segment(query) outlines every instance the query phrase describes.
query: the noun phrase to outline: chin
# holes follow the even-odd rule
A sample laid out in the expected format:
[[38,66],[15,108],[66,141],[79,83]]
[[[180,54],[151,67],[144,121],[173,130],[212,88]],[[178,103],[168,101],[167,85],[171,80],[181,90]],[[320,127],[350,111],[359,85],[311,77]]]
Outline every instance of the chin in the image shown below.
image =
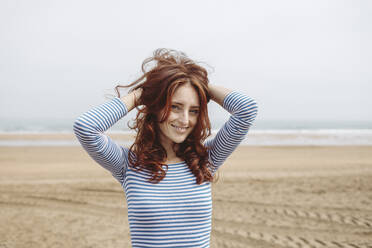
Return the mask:
[[182,135],[174,135],[172,139],[173,142],[178,144],[183,143],[190,134],[190,133],[186,134],[185,134],[181,136]]
[[173,142],[177,144],[183,143],[186,139],[186,136],[185,138],[181,138],[173,139]]

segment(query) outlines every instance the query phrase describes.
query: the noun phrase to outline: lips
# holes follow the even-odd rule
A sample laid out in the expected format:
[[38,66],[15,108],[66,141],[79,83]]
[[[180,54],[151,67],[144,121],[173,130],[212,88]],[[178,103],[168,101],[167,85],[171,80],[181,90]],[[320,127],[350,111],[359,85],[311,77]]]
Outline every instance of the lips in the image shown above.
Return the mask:
[[183,127],[177,126],[173,124],[170,125],[177,130],[179,132],[184,132],[189,128],[187,127]]

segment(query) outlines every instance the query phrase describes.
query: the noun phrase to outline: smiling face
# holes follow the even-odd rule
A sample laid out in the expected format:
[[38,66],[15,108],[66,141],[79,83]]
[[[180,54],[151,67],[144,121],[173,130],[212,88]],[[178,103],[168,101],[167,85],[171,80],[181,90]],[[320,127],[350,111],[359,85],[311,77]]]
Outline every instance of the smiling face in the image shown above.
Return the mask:
[[196,90],[189,82],[178,87],[172,97],[171,102],[170,110],[168,118],[163,122],[159,122],[159,136],[161,144],[165,147],[168,147],[174,143],[178,144],[183,142],[192,131],[197,123],[199,112],[199,98]]

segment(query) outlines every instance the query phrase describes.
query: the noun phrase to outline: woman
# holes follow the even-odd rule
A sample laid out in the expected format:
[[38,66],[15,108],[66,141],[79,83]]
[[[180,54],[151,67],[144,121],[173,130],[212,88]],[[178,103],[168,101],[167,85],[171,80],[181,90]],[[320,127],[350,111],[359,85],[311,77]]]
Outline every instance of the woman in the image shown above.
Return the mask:
[[[231,91],[208,83],[207,71],[181,53],[170,50],[160,49],[155,51],[154,56],[144,61],[142,68],[144,75],[130,85],[117,87],[132,87],[130,93],[121,97],[118,90],[118,97],[89,111],[78,118],[74,125],[74,132],[84,148],[95,161],[111,172],[124,189],[127,201],[132,247],[209,247],[210,241],[212,207],[211,194],[211,182],[216,171],[244,138],[257,113],[256,103],[250,98],[240,93]],[[134,144],[129,148],[121,147],[103,133],[135,107],[139,109],[133,128],[137,133]],[[232,115],[214,138],[204,142],[210,134],[210,124],[208,116],[207,105],[210,99],[216,102]],[[146,69],[151,63],[155,64],[150,69]]]

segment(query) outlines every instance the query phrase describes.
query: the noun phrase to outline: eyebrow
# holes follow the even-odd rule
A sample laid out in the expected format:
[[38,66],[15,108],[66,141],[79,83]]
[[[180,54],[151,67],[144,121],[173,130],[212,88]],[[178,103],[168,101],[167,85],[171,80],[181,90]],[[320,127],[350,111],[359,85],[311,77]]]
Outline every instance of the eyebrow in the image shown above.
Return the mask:
[[[184,104],[179,102],[172,102],[173,104],[177,104],[183,106],[184,106]],[[201,106],[197,105],[193,105],[195,106],[191,106],[191,108],[198,108]]]

